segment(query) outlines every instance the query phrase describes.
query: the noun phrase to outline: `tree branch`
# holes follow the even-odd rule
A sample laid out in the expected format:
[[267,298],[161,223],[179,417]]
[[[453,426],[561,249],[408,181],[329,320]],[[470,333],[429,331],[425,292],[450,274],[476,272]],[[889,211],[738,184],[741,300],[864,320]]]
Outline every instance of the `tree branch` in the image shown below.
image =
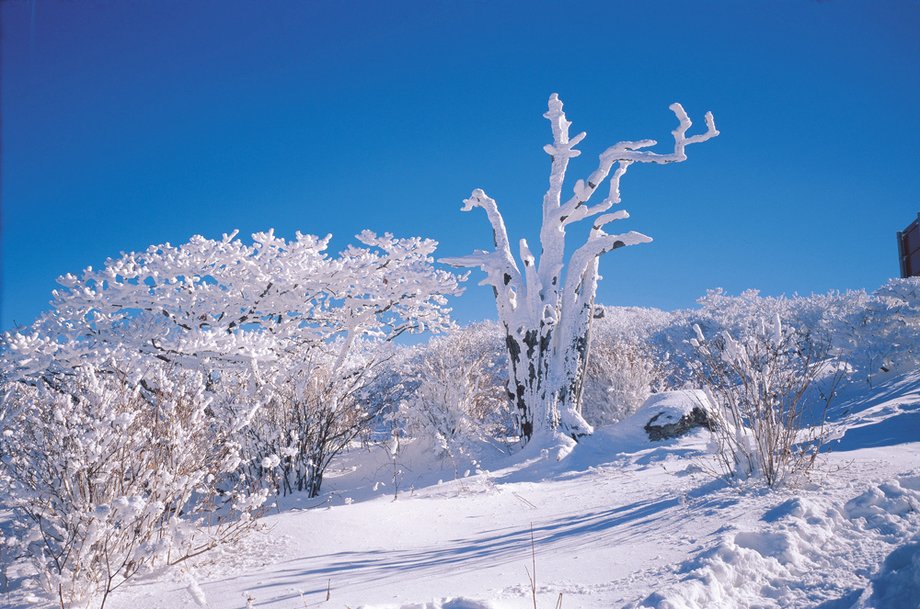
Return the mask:
[[455,267],[468,268],[479,268],[488,275],[479,285],[491,285],[500,293],[506,293],[510,289],[517,293],[521,292],[521,276],[517,264],[512,255],[505,225],[495,201],[480,189],[476,189],[464,203],[462,211],[468,212],[477,207],[483,208],[492,227],[495,249],[492,253],[477,249],[472,255],[443,258],[439,262]]
[[[706,132],[689,137],[685,134],[693,124],[680,103],[674,103],[668,106],[678,119],[678,127],[672,132],[675,142],[673,152],[665,154],[642,150],[658,144],[655,140],[624,141],[616,143],[601,154],[598,168],[589,177],[586,184],[581,179],[576,183],[574,195],[561,207],[560,216],[565,215],[572,217],[576,210],[584,205],[608,174],[614,163],[620,164],[611,179],[610,195],[595,208],[599,214],[620,201],[619,190],[619,181],[631,162],[639,162],[663,164],[681,162],[687,159],[685,146],[706,141],[718,135],[712,112],[705,113]],[[582,212],[581,218],[593,214]]]

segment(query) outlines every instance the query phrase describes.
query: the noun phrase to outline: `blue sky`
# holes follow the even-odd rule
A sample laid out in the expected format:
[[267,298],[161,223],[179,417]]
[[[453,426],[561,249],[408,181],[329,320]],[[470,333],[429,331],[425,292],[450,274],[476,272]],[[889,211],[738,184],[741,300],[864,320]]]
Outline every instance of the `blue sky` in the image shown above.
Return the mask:
[[[280,234],[332,232],[337,250],[363,228],[436,238],[441,256],[459,255],[491,243],[483,213],[460,213],[461,201],[477,186],[498,200],[512,236],[537,241],[540,201],[547,182],[549,125],[542,116],[549,93],[559,92],[575,131],[589,132],[567,184],[590,173],[601,150],[618,140],[654,137],[667,148],[675,121],[667,105],[679,100],[701,128],[703,112],[713,110],[722,136],[687,150],[691,159],[679,166],[634,166],[622,182],[623,207],[633,215],[625,227],[651,235],[654,243],[617,251],[603,258],[600,303],[685,308],[712,287],[789,294],[876,287],[899,272],[894,234],[920,211],[917,136],[920,126],[920,1],[571,2],[314,2],[235,0],[8,0],[0,4],[2,23],[2,329],[29,322],[46,307],[55,277],[158,242],[182,243],[195,233],[215,238],[238,227],[244,235],[273,226]],[[460,322],[495,316],[490,296],[475,274],[469,289],[454,305]]]

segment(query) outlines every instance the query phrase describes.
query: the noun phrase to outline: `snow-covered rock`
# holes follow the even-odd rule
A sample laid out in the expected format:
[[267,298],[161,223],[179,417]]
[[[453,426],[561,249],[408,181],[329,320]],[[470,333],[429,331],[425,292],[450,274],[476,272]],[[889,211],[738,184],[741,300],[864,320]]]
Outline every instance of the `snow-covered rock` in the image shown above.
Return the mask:
[[713,423],[709,415],[713,407],[705,392],[698,390],[678,390],[654,394],[649,397],[636,413],[636,418],[648,421],[643,427],[651,440],[655,441],[678,437],[698,427],[713,429]]

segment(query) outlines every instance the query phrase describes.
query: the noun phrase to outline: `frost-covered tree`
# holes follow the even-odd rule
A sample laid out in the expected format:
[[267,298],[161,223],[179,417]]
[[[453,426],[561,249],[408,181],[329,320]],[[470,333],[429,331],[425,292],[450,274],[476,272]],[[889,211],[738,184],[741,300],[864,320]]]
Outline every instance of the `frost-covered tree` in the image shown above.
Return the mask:
[[184,245],[151,245],[147,250],[107,260],[103,269],[87,268],[80,277],[69,274],[57,279],[62,288],[55,291],[51,310],[41,316],[28,331],[4,335],[7,370],[17,377],[64,373],[85,360],[101,363],[112,350],[127,350],[186,367],[201,369],[268,365],[305,344],[336,343],[336,358],[344,362],[356,340],[365,337],[388,341],[403,333],[451,328],[445,296],[459,293],[457,276],[433,268],[432,254],[437,242],[418,238],[400,239],[367,231],[357,236],[364,247],[351,246],[336,257],[326,252],[331,236],[321,237],[299,234],[289,242],[270,231],[254,234],[250,245],[236,238],[236,232],[214,241],[197,235]]
[[[548,189],[543,197],[539,261],[523,238],[518,247],[523,271],[515,259],[503,219],[494,200],[478,188],[465,200],[464,211],[483,207],[492,227],[495,249],[443,260],[456,267],[478,267],[487,274],[482,283],[492,286],[506,340],[510,380],[509,393],[519,418],[520,432],[525,442],[540,433],[557,431],[576,438],[593,430],[580,414],[580,402],[589,350],[591,322],[594,316],[599,256],[623,246],[649,242],[650,238],[635,231],[610,235],[605,230],[611,222],[629,217],[625,211],[607,212],[620,201],[619,181],[632,163],[674,163],[686,160],[685,147],[718,136],[711,113],[706,114],[707,132],[687,137],[691,122],[680,103],[669,106],[678,120],[673,151],[665,154],[644,150],[656,144],[654,140],[622,141],[606,149],[600,156],[599,165],[587,179],[575,182],[573,195],[563,201],[562,190],[569,161],[581,153],[574,147],[586,136],[585,132],[569,138],[570,123],[566,118],[561,101],[555,93],[550,97],[545,115],[552,125],[553,142],[544,149],[553,158]],[[588,238],[566,258],[566,231],[569,226],[589,218],[592,224]],[[609,192],[603,200],[591,206],[588,201],[609,176]]]
[[[330,239],[300,234],[288,242],[269,231],[255,234],[250,245],[230,234],[217,241],[197,236],[179,247],[163,244],[108,260],[102,269],[61,277],[50,309],[28,331],[4,335],[0,364],[9,381],[54,387],[84,364],[109,371],[111,361],[132,361],[131,378],[143,384],[153,364],[168,364],[202,373],[210,393],[228,395],[228,410],[253,422],[245,431],[243,470],[264,473],[278,490],[305,490],[318,493],[325,465],[368,417],[354,415],[361,405],[355,398],[368,380],[367,372],[386,351],[368,346],[386,344],[405,332],[439,331],[452,327],[445,297],[459,293],[459,276],[433,267],[434,241],[417,238],[402,239],[365,232],[358,236],[362,246],[351,246],[335,257],[325,253]],[[284,457],[282,482],[272,465]]]

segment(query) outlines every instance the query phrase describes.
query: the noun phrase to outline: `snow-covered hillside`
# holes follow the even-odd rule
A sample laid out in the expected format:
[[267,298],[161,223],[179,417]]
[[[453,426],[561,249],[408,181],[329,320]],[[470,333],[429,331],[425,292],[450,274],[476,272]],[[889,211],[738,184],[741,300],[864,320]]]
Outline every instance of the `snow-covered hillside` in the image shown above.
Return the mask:
[[[839,437],[809,479],[794,487],[771,491],[730,487],[706,472],[708,431],[654,444],[646,439],[641,415],[600,429],[559,462],[552,451],[529,450],[510,456],[493,449],[477,461],[432,460],[432,451],[420,445],[404,446],[394,463],[386,449],[353,451],[337,462],[320,497],[310,500],[301,495],[278,502],[263,520],[264,530],[157,579],[139,580],[117,591],[109,601],[115,609],[243,608],[400,607],[521,609],[534,606],[528,573],[535,575],[537,606],[570,608],[653,607],[663,609],[736,607],[917,608],[920,597],[920,377],[916,371],[879,385],[851,388],[832,413]],[[21,589],[6,601],[12,607],[31,607],[33,602]]]
[[[540,432],[522,448],[524,418],[508,397],[502,329],[492,322],[455,330],[424,344],[398,347],[384,338],[366,339],[348,321],[344,337],[326,316],[313,327],[267,311],[254,326],[208,314],[212,283],[204,280],[181,319],[162,314],[151,300],[126,317],[119,300],[101,322],[84,289],[67,292],[55,309],[22,333],[4,335],[0,353],[0,588],[4,606],[135,609],[358,606],[543,607],[786,607],[857,608],[916,607],[920,584],[920,278],[893,280],[876,291],[783,298],[709,292],[698,309],[671,312],[615,308],[598,310],[582,401],[592,435]],[[447,317],[439,293],[422,291],[434,300],[392,318],[361,321],[393,332]],[[384,303],[396,293],[378,258],[400,252],[363,253],[378,276]],[[108,285],[114,296],[152,297],[139,281]],[[709,427],[666,442],[649,439],[688,423]],[[420,255],[422,275],[433,272],[420,242],[411,241],[405,256]],[[156,336],[173,336],[177,319],[185,339],[163,352]],[[234,241],[193,243],[223,252]],[[262,344],[268,351],[235,348]],[[221,351],[232,334],[234,349]]]

